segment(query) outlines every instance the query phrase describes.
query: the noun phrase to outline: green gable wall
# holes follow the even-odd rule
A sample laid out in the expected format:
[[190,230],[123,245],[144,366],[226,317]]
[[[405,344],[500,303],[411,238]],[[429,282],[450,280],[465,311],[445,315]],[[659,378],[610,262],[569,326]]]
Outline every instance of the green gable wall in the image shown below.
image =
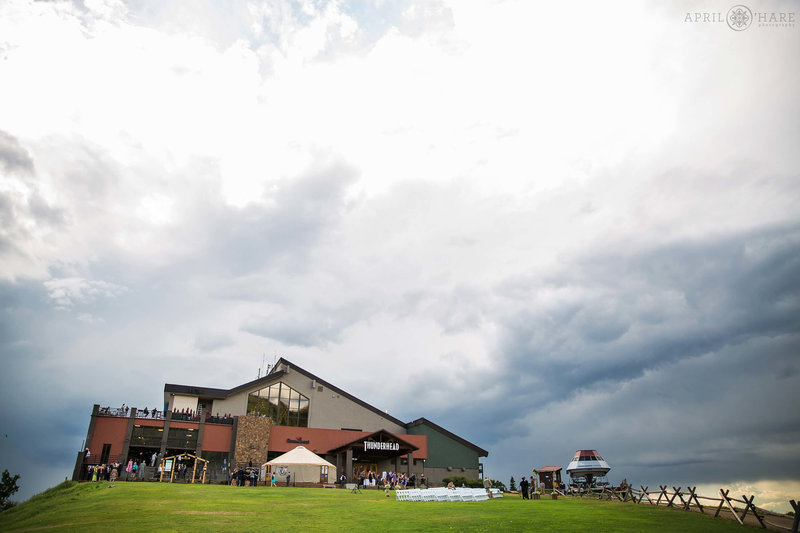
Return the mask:
[[479,466],[479,459],[478,452],[441,433],[437,430],[424,424],[420,424],[409,428],[407,433],[417,435],[426,435],[428,440],[427,446],[428,450],[428,457],[425,463],[425,467],[440,468],[444,468],[448,467],[477,469]]

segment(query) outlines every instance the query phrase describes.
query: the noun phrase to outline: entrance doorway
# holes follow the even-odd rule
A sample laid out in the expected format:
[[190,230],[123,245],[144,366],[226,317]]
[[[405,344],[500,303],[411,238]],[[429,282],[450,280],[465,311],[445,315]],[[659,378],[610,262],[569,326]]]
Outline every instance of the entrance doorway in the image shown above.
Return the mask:
[[372,472],[375,479],[378,477],[378,471],[377,464],[375,463],[353,462],[353,468],[352,475],[354,479],[359,480],[363,475],[364,479],[369,478],[369,473]]

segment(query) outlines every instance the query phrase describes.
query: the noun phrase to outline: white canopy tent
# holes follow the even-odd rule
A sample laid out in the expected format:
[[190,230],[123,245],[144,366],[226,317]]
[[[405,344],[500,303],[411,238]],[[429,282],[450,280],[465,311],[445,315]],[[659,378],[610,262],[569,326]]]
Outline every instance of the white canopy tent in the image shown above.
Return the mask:
[[287,475],[291,476],[292,481],[300,483],[332,483],[336,481],[336,466],[317,455],[303,446],[297,447],[263,464],[262,470],[269,465],[276,476],[276,481],[285,482]]

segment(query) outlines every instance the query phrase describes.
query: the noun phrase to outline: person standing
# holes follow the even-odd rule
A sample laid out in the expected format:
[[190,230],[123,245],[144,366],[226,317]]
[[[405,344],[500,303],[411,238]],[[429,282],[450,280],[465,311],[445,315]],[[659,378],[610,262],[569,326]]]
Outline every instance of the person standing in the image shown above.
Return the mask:
[[487,476],[485,476],[483,481],[483,485],[486,492],[489,498],[490,499],[494,498],[493,497],[491,490],[491,479]]
[[521,481],[520,484],[520,491],[522,495],[522,499],[529,499],[529,493],[528,491],[529,487],[529,483],[527,480],[525,476],[523,476]]

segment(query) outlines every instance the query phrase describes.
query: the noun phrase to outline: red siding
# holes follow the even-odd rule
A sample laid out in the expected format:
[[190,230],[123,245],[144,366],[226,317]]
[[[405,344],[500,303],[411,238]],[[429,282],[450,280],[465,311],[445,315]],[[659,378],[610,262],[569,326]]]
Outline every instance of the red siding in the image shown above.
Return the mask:
[[203,436],[202,451],[229,452],[231,447],[232,430],[232,426],[228,425],[205,424]]
[[102,452],[103,444],[111,443],[110,455],[117,455],[122,454],[129,418],[102,416],[97,416],[95,422],[94,430],[91,443],[88,446],[92,455],[94,455],[99,458]]

